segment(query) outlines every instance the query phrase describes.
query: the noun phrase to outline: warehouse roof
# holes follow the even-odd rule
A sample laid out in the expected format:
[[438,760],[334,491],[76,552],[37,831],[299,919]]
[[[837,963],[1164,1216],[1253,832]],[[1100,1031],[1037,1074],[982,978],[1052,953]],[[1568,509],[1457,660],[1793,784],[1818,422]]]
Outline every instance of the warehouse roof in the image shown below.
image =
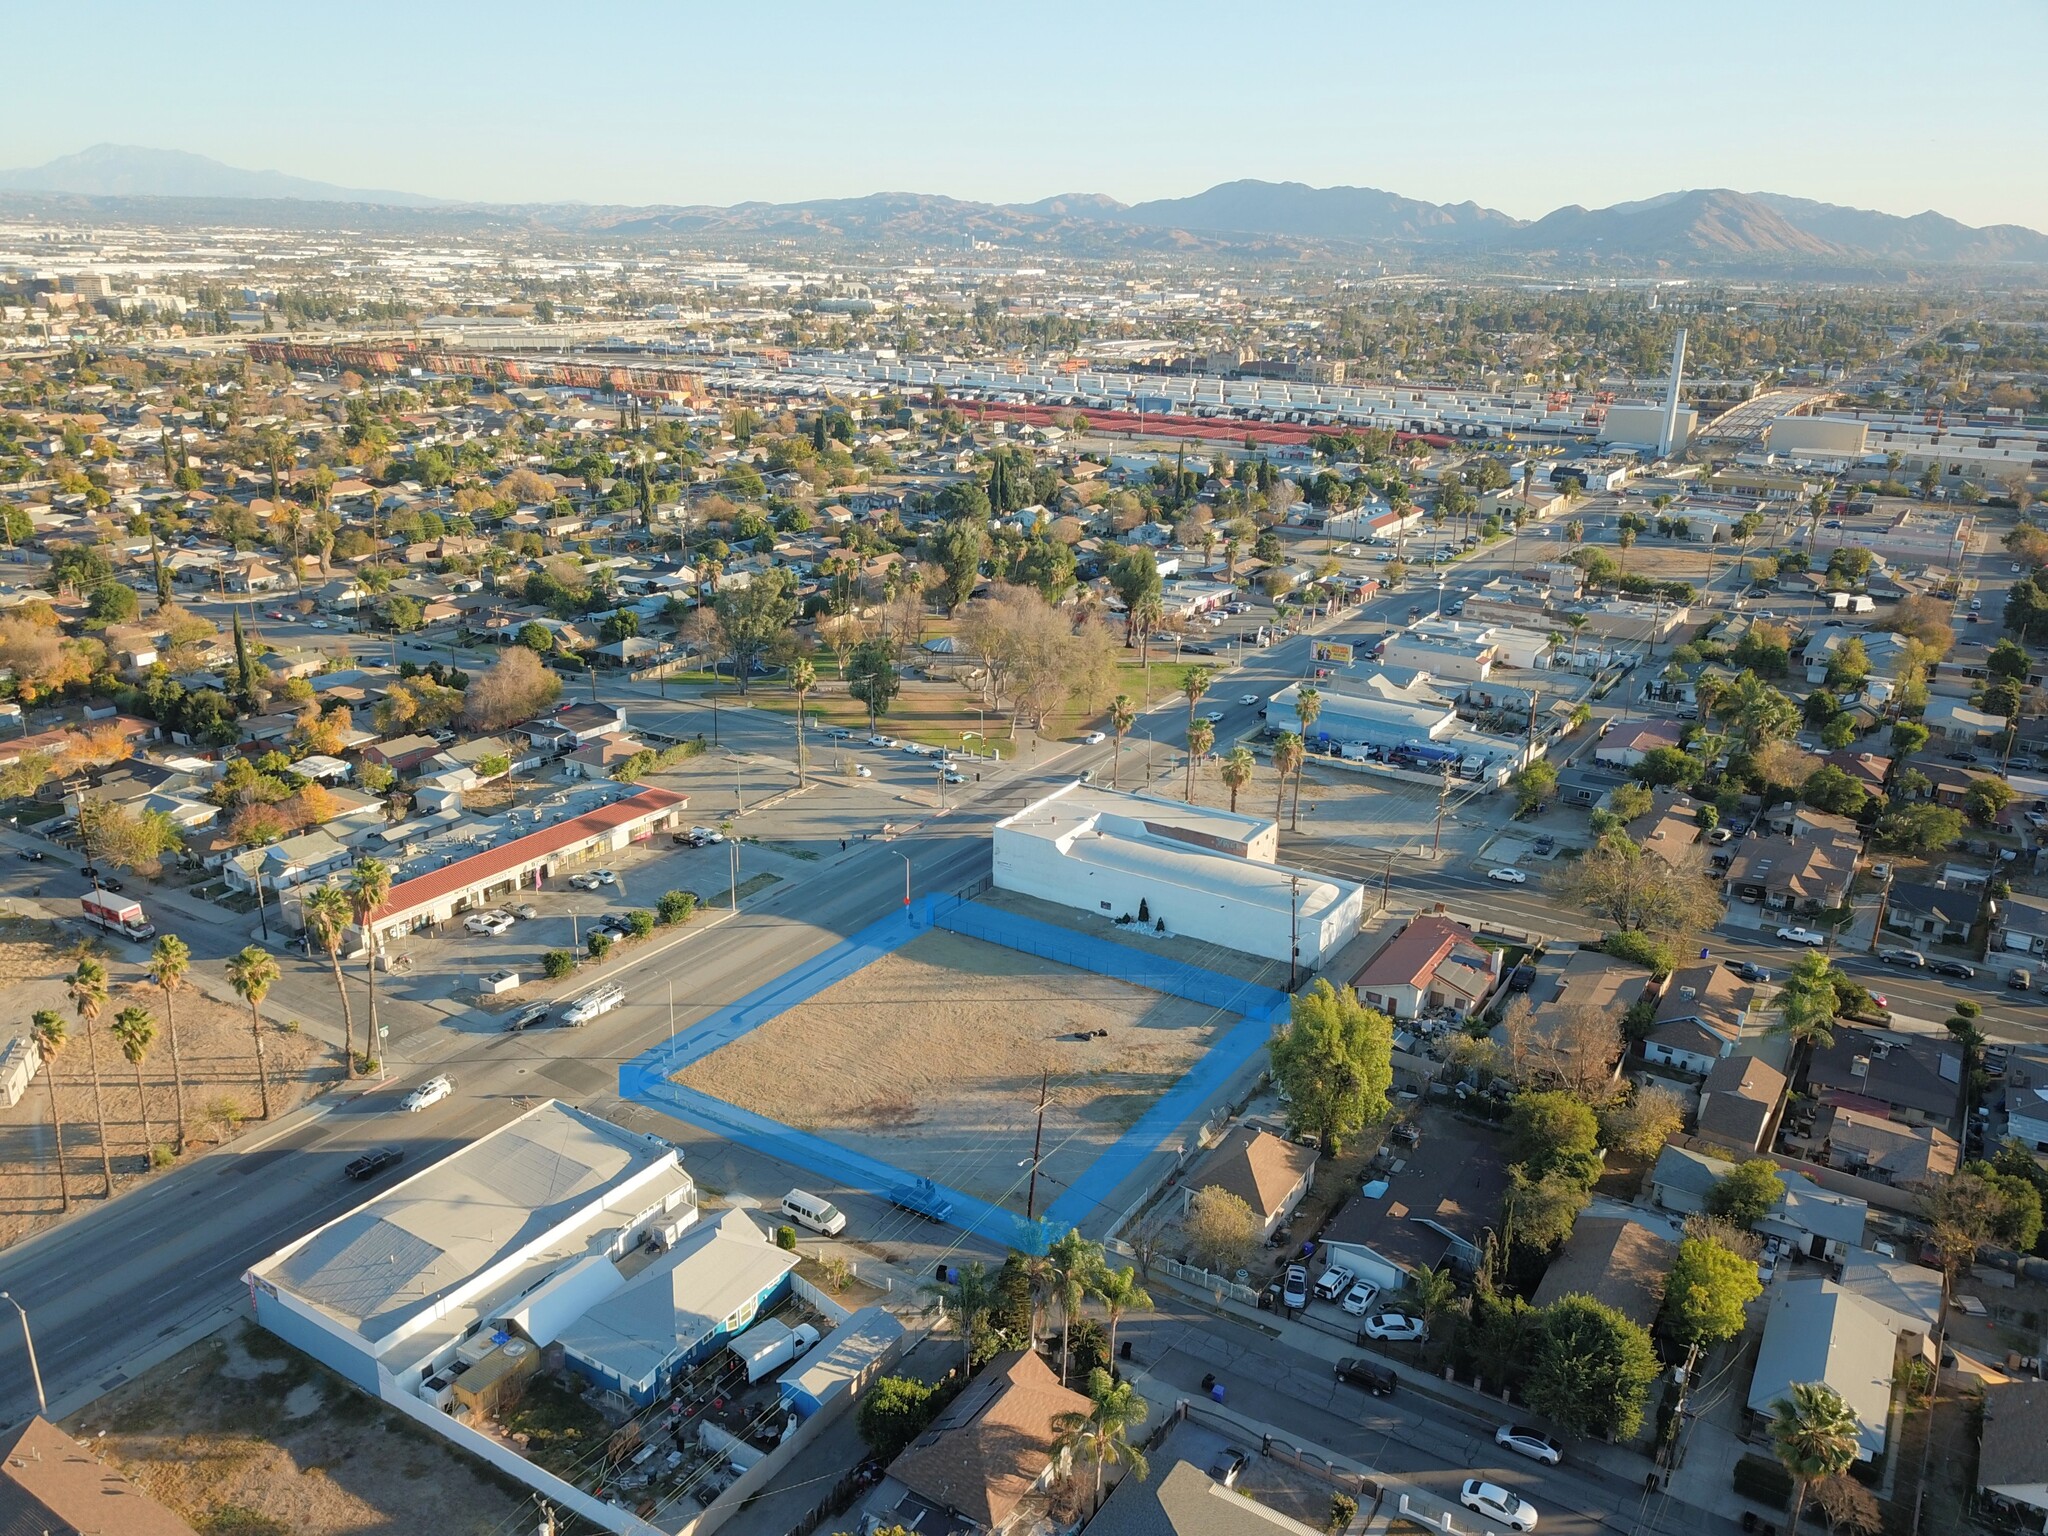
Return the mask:
[[260,1278],[338,1318],[370,1339],[382,1338],[419,1313],[456,1297],[471,1280],[603,1206],[606,1199],[649,1171],[675,1162],[672,1148],[555,1101],[548,1101],[319,1229],[257,1270]]

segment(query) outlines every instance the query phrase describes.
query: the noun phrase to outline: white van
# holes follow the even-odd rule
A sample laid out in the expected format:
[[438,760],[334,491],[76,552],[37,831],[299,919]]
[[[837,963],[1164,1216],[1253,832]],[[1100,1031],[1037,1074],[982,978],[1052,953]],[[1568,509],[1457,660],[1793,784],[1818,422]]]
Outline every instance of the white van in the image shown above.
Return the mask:
[[836,1236],[845,1230],[847,1223],[845,1214],[828,1201],[800,1189],[791,1189],[780,1202],[783,1214],[800,1224],[816,1232],[829,1236]]

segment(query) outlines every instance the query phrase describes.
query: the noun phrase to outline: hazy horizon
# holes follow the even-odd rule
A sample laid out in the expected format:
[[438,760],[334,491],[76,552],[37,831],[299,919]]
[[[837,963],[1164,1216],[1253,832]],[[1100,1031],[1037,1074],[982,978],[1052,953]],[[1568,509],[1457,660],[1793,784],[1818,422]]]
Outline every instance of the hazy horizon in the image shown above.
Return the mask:
[[1973,225],[2013,223],[2048,232],[2048,177],[2015,170],[2028,156],[1967,147],[2032,142],[2033,65],[2048,54],[2048,8],[2028,0],[1964,0],[1934,16],[1902,0],[1781,6],[1734,0],[1713,9],[1714,33],[1675,13],[1600,0],[1572,7],[1569,25],[1496,0],[1472,0],[1431,12],[1301,3],[1267,8],[1249,42],[1242,12],[1204,0],[1182,6],[1042,4],[1026,16],[902,4],[855,12],[797,4],[739,14],[626,3],[592,26],[532,1],[408,8],[374,0],[348,13],[353,45],[337,45],[328,14],[221,0],[203,28],[165,29],[154,7],[111,0],[82,56],[75,27],[50,10],[13,18],[21,57],[68,57],[68,68],[22,72],[0,143],[0,166],[24,169],[107,142],[198,153],[240,168],[475,203],[726,204],[914,193],[1010,204],[1094,192],[1128,203],[1185,196],[1240,178],[1371,187],[1437,203],[1474,202],[1528,220],[1573,203],[1596,208],[1702,187],[1776,193],[1902,215],[1933,210]]

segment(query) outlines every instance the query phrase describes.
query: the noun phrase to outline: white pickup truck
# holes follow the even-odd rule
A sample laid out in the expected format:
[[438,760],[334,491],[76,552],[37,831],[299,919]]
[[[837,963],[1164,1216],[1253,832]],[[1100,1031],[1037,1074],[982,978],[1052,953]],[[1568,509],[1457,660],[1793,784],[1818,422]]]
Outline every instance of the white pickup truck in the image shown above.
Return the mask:
[[574,1000],[564,1011],[562,1017],[564,1024],[574,1027],[582,1025],[621,1005],[625,999],[622,988],[617,983],[606,983]]

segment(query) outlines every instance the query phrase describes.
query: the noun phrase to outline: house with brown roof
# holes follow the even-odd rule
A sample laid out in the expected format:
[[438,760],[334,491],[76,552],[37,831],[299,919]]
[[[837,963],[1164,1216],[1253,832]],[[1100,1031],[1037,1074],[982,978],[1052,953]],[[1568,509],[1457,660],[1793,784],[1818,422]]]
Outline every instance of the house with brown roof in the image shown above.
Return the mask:
[[[1653,983],[1653,974],[1648,968],[1589,948],[1546,951],[1536,962],[1535,975],[1526,993],[1531,1010],[1527,1048],[1531,1056],[1526,1065],[1539,1073],[1549,1069],[1564,1077],[1577,1079],[1576,1063],[1544,1060],[1573,1049],[1571,1022],[1586,1011],[1615,1019],[1642,999]],[[1504,1047],[1510,1046],[1506,1024],[1495,1026],[1491,1037]]]
[[1437,913],[1417,915],[1360,970],[1351,982],[1361,1001],[1396,1018],[1411,1018],[1430,1010],[1446,1010],[1461,1018],[1473,1013],[1492,992],[1500,976],[1499,952],[1482,947],[1467,927]]
[[1628,1218],[1582,1215],[1551,1263],[1531,1301],[1539,1309],[1567,1295],[1585,1295],[1614,1308],[1647,1329],[1654,1323],[1661,1305],[1665,1281],[1677,1256],[1677,1244]]
[[1823,763],[1838,768],[1871,794],[1882,793],[1892,760],[1886,756],[1866,751],[1843,749],[1822,754]]
[[1960,1146],[1952,1136],[1930,1125],[1909,1125],[1839,1103],[1822,1109],[1816,1120],[1814,1138],[1819,1144],[1818,1160],[1829,1166],[1897,1186],[1910,1187],[1955,1175],[1960,1165]]
[[1645,1060],[1667,1064],[1705,1077],[1722,1058],[1731,1055],[1745,1028],[1756,1022],[1751,1018],[1757,991],[1717,963],[1703,963],[1672,972],[1659,1002],[1653,1027],[1641,1044]]
[[1724,1057],[1714,1063],[1701,1087],[1696,1135],[1699,1139],[1747,1154],[1768,1149],[1773,1141],[1789,1082],[1784,1072],[1757,1057],[1744,1054]]
[[0,1464],[0,1531],[10,1536],[183,1536],[195,1536],[192,1528],[46,1419],[33,1416],[8,1446]]
[[1984,1391],[1977,1483],[1993,1509],[2003,1513],[2026,1513],[2026,1523],[2038,1527],[2048,1523],[2048,1382],[2021,1379],[1989,1384]]
[[1088,1398],[1061,1385],[1046,1362],[1035,1351],[1014,1351],[995,1357],[971,1380],[925,1432],[893,1462],[862,1511],[883,1526],[901,1526],[925,1536],[999,1536],[1018,1522],[1031,1495],[1047,1489],[1060,1471],[1064,1458],[1054,1456],[1054,1420],[1063,1413],[1091,1411]]
[[1723,882],[1728,899],[1761,906],[1770,913],[1804,915],[1845,906],[1861,849],[1860,841],[1831,832],[1824,835],[1751,837],[1739,842]]
[[1315,1150],[1253,1126],[1236,1126],[1185,1180],[1183,1209],[1200,1189],[1219,1187],[1243,1199],[1262,1223],[1261,1237],[1269,1237],[1285,1221],[1311,1187],[1318,1154]]
[[1927,1036],[1894,1034],[1837,1026],[1832,1045],[1816,1048],[1808,1062],[1806,1090],[1823,1105],[1844,1106],[1910,1125],[1931,1125],[1956,1135],[1964,1066],[1959,1049]]
[[1488,1230],[1498,1230],[1503,1198],[1509,1185],[1505,1138],[1492,1129],[1459,1123],[1454,1135],[1426,1136],[1422,1144],[1385,1175],[1375,1174],[1325,1228],[1322,1239],[1326,1257],[1389,1291],[1420,1270],[1446,1266],[1468,1275],[1479,1266]]
[[1665,747],[1678,748],[1683,727],[1676,720],[1651,720],[1617,725],[1596,746],[1594,760],[1598,763],[1621,768],[1631,768],[1640,763],[1648,753]]
[[1669,867],[1678,868],[1692,857],[1700,836],[1697,807],[1688,797],[1679,797],[1669,803],[1656,807],[1626,825],[1626,834],[1647,853],[1654,855]]

